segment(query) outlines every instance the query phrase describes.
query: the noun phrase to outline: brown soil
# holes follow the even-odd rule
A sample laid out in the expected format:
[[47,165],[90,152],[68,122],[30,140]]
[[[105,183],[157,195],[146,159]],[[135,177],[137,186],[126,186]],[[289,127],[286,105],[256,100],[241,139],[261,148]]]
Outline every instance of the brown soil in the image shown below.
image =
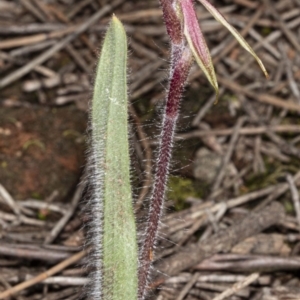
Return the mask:
[[67,193],[71,192],[77,183],[84,164],[85,139],[86,121],[86,114],[72,106],[57,108],[35,106],[28,108],[23,107],[19,108],[2,108],[0,111],[0,165],[1,169],[0,176],[0,181],[2,185],[6,187],[13,197],[17,199],[35,198],[39,199],[43,199],[48,196],[56,189],[59,193],[59,198],[63,200]]

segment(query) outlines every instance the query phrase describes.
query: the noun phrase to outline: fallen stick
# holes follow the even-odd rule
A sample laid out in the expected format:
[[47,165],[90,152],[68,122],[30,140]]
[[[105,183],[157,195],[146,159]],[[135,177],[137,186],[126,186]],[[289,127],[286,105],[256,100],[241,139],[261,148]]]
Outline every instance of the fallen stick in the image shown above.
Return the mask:
[[284,216],[284,210],[281,204],[274,202],[269,206],[258,212],[251,213],[244,219],[228,228],[217,233],[203,243],[195,243],[182,248],[174,255],[161,261],[155,266],[160,274],[164,274],[164,278],[175,275],[184,270],[195,266],[205,259],[217,253],[227,253],[231,250],[233,246],[249,237],[257,234],[269,227],[278,223]]
[[4,299],[13,295],[23,290],[44,280],[61,271],[70,265],[78,261],[82,258],[87,254],[87,251],[81,251],[63,261],[55,266],[44,272],[35,277],[34,277],[15,286],[1,293],[0,294],[0,299]]
[[300,256],[290,256],[286,257],[270,255],[263,255],[241,254],[217,254],[210,258],[206,259],[192,269],[199,271],[205,271],[212,272],[219,271],[240,272],[267,272],[271,274],[275,272],[298,271],[300,270]]
[[233,295],[240,290],[248,286],[259,278],[259,273],[253,273],[243,280],[235,284],[230,288],[226,290],[222,293],[213,299],[214,300],[224,300],[224,299]]

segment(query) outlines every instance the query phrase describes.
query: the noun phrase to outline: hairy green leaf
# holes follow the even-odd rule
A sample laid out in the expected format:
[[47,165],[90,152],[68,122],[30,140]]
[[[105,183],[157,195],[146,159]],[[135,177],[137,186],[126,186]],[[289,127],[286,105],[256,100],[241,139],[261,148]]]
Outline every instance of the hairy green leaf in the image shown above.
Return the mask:
[[93,97],[91,122],[92,128],[92,159],[94,166],[94,191],[93,200],[95,204],[93,225],[100,228],[94,230],[96,245],[98,253],[96,257],[101,257],[101,262],[94,262],[99,270],[95,272],[92,295],[93,299],[114,300],[133,300],[137,298],[137,263],[138,259],[137,248],[135,220],[132,205],[132,197],[130,183],[128,137],[128,114],[126,69],[127,57],[127,43],[125,30],[119,20],[114,15],[106,34],[97,70]]

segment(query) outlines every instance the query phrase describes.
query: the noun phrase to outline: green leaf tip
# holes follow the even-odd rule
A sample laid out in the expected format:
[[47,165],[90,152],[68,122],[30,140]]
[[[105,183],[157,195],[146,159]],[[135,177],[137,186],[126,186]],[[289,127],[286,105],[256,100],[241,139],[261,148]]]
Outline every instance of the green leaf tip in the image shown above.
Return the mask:
[[128,138],[128,110],[127,87],[127,40],[124,27],[117,17],[113,15],[105,36],[99,60],[95,82],[91,113],[92,141],[92,149],[91,153],[94,173],[92,179],[94,188],[92,213],[95,236],[93,238],[95,245],[97,262],[92,262],[98,267],[92,280],[93,284],[92,299],[119,300],[137,300],[137,279],[138,257],[135,219],[132,204],[132,197],[130,181],[130,164]]
[[115,14],[113,14],[112,17],[111,22],[117,24],[115,25],[121,26],[124,30],[124,28],[121,22]]

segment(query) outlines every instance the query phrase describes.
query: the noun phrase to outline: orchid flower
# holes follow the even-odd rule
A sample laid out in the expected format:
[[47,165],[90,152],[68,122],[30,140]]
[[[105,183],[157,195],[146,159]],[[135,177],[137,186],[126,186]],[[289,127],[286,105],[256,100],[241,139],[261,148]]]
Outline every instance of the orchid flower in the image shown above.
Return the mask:
[[[144,235],[144,239],[139,261],[139,284],[138,299],[142,300],[145,298],[150,271],[154,255],[158,231],[163,209],[164,198],[166,189],[173,143],[173,139],[180,106],[180,102],[191,66],[194,58],[208,79],[218,97],[218,84],[210,53],[202,33],[197,19],[192,0],[160,0],[163,12],[163,16],[171,44],[171,60],[169,80],[169,87],[167,92],[161,130],[160,140],[153,187],[150,199],[150,207],[146,229]],[[261,61],[243,37],[232,27],[215,7],[206,0],[198,0],[214,17],[218,21],[226,27],[235,37],[238,41],[248,52],[252,54],[267,77],[267,72]]]
[[[171,39],[171,42],[176,42],[173,36],[181,36],[181,44],[191,49],[194,58],[217,93],[218,95],[218,85],[216,76],[210,53],[199,25],[192,0],[173,0],[173,4],[171,1],[161,0],[164,11],[164,17],[167,29]],[[233,35],[244,49],[253,55],[266,77],[268,77],[268,74],[262,62],[251,47],[235,28],[231,26],[224,16],[207,0],[198,0],[212,15],[215,19],[227,28]],[[180,31],[180,32],[173,33],[175,31]],[[176,15],[178,19],[174,19]],[[179,22],[181,26],[178,26]]]

